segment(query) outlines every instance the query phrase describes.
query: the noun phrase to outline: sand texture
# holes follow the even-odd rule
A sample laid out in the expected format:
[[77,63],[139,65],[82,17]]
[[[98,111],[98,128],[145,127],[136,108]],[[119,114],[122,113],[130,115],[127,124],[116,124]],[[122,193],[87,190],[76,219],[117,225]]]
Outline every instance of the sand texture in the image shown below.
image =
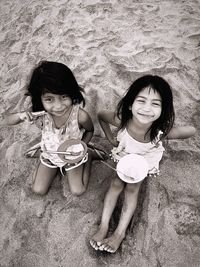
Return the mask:
[[[85,89],[86,109],[91,115],[95,125],[95,140],[109,151],[110,147],[104,137],[97,121],[96,113],[102,109],[113,109],[133,80],[147,73],[160,75],[168,81],[173,89],[176,118],[176,124],[193,124],[197,129],[196,135],[188,140],[165,143],[166,151],[161,164],[161,176],[145,180],[142,186],[138,207],[123,243],[115,254],[109,254],[96,251],[89,245],[89,239],[95,232],[100,219],[104,196],[114,172],[98,161],[93,163],[91,181],[87,192],[80,198],[70,195],[67,183],[57,176],[48,194],[43,197],[33,194],[30,188],[33,172],[37,164],[37,158],[32,159],[24,157],[24,152],[38,137],[40,132],[37,126],[24,123],[13,127],[1,126],[0,135],[1,146],[0,159],[0,267],[74,267],[81,266],[94,267],[99,266],[122,267],[196,267],[200,266],[200,140],[199,132],[200,126],[199,54],[200,49],[200,4],[198,0],[183,1],[169,0],[140,0],[136,1],[126,0],[73,0],[25,0],[0,0],[0,54],[1,66],[0,89],[0,113],[3,114],[6,110],[15,111],[22,109],[29,105],[20,101],[25,92],[31,69],[41,60],[50,60],[63,62],[72,69],[80,85]],[[111,222],[111,229],[115,229],[120,207],[120,201]]]

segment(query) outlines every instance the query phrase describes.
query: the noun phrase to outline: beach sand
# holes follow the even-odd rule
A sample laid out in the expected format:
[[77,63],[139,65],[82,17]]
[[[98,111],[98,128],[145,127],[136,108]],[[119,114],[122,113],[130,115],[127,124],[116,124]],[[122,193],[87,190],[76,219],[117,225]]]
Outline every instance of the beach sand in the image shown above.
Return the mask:
[[[94,161],[88,191],[81,197],[72,196],[69,192],[67,183],[59,175],[54,181],[47,195],[43,197],[33,194],[30,188],[32,181],[32,175],[38,159],[25,158],[24,153],[37,138],[40,132],[36,125],[22,124],[10,127],[1,125],[0,136],[1,143],[0,158],[0,267],[73,267],[82,266],[93,267],[97,266],[178,267],[200,267],[200,143],[199,128],[200,102],[199,79],[200,17],[200,6],[198,0],[184,1],[168,0],[164,1],[98,0],[73,1],[67,0],[35,0],[19,1],[3,0],[1,4],[0,15],[1,28],[0,43],[1,74],[0,83],[0,113],[18,111],[29,106],[28,99],[24,104],[20,100],[25,92],[31,70],[41,60],[50,60],[63,62],[72,69],[80,85],[85,89],[86,109],[91,115],[95,125],[95,134],[94,141],[103,146],[109,151],[110,147],[105,139],[97,121],[96,113],[102,109],[114,109],[117,102],[135,78],[149,73],[160,75],[169,82],[173,90],[177,125],[191,124],[197,128],[197,134],[188,140],[170,142],[165,144],[166,151],[160,166],[161,173],[159,177],[146,179],[143,183],[137,210],[129,228],[125,239],[116,254],[111,254],[94,250],[88,242],[95,232],[100,219],[104,196],[114,172],[99,161]],[[111,230],[115,228],[120,209],[120,201],[111,221]]]

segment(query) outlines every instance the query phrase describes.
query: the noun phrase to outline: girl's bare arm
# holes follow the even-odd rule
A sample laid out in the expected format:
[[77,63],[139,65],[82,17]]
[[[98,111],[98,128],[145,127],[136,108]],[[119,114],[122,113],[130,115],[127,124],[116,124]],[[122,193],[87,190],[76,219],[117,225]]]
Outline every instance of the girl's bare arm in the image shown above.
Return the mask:
[[196,132],[196,131],[195,127],[191,126],[181,126],[177,127],[173,127],[167,136],[168,139],[185,139],[193,136]]
[[118,146],[118,142],[114,136],[111,130],[110,125],[112,125],[116,127],[118,127],[120,122],[118,118],[117,118],[115,113],[110,111],[100,111],[98,114],[98,119],[102,129],[104,132],[106,137],[110,143],[114,146]]
[[80,128],[84,128],[85,131],[83,135],[82,140],[83,141],[87,144],[91,139],[93,135],[94,131],[94,126],[92,121],[91,118],[87,112],[82,109],[79,109],[79,114],[78,119],[80,127]]
[[20,113],[16,113],[5,115],[4,116],[4,117],[1,123],[1,125],[15,125],[23,121],[27,121],[31,122],[33,119],[33,117],[31,113],[29,112],[18,112]]

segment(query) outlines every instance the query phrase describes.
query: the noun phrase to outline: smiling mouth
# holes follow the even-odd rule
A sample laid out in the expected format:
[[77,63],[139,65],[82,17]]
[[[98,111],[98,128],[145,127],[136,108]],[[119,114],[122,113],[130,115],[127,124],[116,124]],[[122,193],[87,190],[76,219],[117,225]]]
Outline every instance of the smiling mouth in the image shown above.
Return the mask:
[[154,116],[155,115],[144,114],[142,113],[138,113],[138,115],[148,118],[153,118]]
[[55,114],[62,114],[66,111],[64,110],[60,111],[54,111]]

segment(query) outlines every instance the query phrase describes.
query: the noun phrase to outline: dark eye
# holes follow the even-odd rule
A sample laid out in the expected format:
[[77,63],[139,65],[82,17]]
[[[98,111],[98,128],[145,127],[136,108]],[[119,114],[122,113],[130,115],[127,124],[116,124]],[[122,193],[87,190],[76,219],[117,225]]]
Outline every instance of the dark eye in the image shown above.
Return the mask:
[[153,103],[154,106],[160,107],[162,105],[159,103]]
[[66,95],[62,95],[62,99],[64,100],[69,99],[69,96]]
[[142,103],[146,102],[145,101],[141,99],[138,99],[137,102]]
[[44,98],[44,101],[47,102],[52,102],[52,98]]

